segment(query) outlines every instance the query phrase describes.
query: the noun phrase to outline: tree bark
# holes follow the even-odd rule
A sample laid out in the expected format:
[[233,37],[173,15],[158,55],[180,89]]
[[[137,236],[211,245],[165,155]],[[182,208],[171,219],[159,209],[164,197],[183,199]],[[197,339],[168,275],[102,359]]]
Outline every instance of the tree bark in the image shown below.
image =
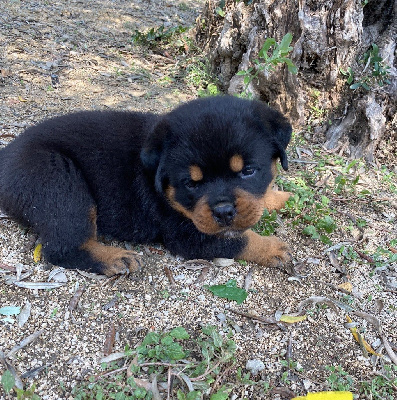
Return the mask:
[[[196,35],[197,41],[206,51],[213,69],[223,89],[231,94],[241,93],[244,86],[243,79],[237,72],[252,67],[266,38],[273,37],[278,43],[288,31],[293,34],[293,50],[290,57],[298,69],[297,75],[293,75],[283,66],[270,73],[262,73],[249,85],[248,90],[255,97],[264,100],[287,115],[297,131],[309,131],[311,140],[324,144],[327,149],[343,148],[351,157],[364,157],[370,162],[374,161],[375,150],[380,147],[380,142],[388,141],[389,157],[395,155],[397,148],[396,128],[397,68],[396,46],[397,28],[397,2],[393,0],[369,0],[366,4],[359,0],[286,0],[282,1],[272,0],[243,1],[225,0],[223,17],[216,12],[219,2],[207,1],[203,14],[198,20]],[[387,83],[381,85],[372,74],[374,66],[372,62],[362,61],[371,50],[373,44],[377,44],[382,60],[380,65],[386,73]],[[354,74],[353,80],[349,83],[341,71],[348,71],[349,66]],[[349,87],[363,81],[365,85],[353,90]]]

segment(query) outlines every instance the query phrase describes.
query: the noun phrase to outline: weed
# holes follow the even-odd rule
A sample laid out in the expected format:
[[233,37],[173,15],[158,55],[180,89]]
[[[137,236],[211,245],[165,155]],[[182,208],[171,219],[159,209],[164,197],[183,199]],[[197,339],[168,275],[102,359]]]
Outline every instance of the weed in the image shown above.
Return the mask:
[[9,396],[14,391],[18,399],[23,400],[40,400],[40,397],[35,393],[35,387],[34,383],[29,389],[23,390],[25,389],[20,389],[15,386],[15,378],[9,370],[6,370],[1,377],[1,385],[5,393]]
[[[234,362],[234,357],[236,346],[233,340],[220,334],[214,326],[205,326],[196,338],[192,339],[183,327],[178,327],[168,332],[149,332],[140,345],[133,349],[126,347],[125,351],[126,357],[125,367],[120,369],[116,364],[105,367],[106,377],[100,378],[91,378],[88,384],[74,388],[72,392],[76,399],[102,399],[106,398],[125,399],[149,399],[153,396],[150,383],[154,375],[159,384],[164,383],[166,387],[170,377],[174,382],[171,390],[178,400],[192,400],[199,399],[211,389],[211,385],[224,366]],[[211,399],[227,399],[232,387],[223,386],[212,395]]]
[[[371,48],[366,52],[363,55],[358,61],[359,64],[363,65],[363,70],[358,72],[359,78],[355,79],[354,72],[350,66],[347,71],[339,70],[346,78],[350,88],[354,90],[361,88],[369,91],[370,90],[377,85],[382,87],[391,83],[389,79],[390,69],[389,65],[385,65],[383,58],[379,55],[379,48],[376,44],[372,44]],[[370,72],[366,73],[367,69]]]
[[[254,65],[246,70],[242,70],[237,73],[237,75],[243,76],[243,81],[245,86],[241,95],[243,97],[250,97],[248,90],[249,85],[257,78],[260,73],[268,73],[272,72],[280,65],[287,65],[288,71],[293,74],[297,74],[297,68],[289,58],[287,57],[293,49],[290,45],[292,38],[292,33],[287,33],[278,44],[274,38],[267,38],[259,52],[257,58],[253,60]],[[270,54],[269,51],[273,46],[273,50]]]
[[149,31],[143,33],[137,30],[136,29],[134,33],[131,38],[133,43],[135,43],[151,47],[156,43],[163,41],[167,42],[175,35],[180,34],[184,32],[189,28],[178,25],[180,26],[167,28],[163,25],[157,28],[152,27]]
[[295,361],[291,359],[287,360],[280,360],[280,363],[283,368],[286,369],[282,374],[281,377],[281,381],[284,385],[289,386],[291,383],[290,379],[291,377],[291,372],[295,371],[298,372],[302,372],[303,370],[301,366]]
[[329,205],[330,199],[322,194],[319,200],[317,195],[310,186],[310,177],[305,177],[299,176],[291,179],[289,182],[283,182],[283,189],[294,193],[287,202],[284,209],[285,213],[292,218],[291,224],[295,226],[302,223],[306,226],[302,229],[302,233],[314,239],[321,240],[323,243],[330,244],[332,240],[327,236],[336,229],[336,225],[331,215],[332,211]]
[[199,60],[199,61],[191,63],[186,70],[186,77],[185,79],[188,84],[196,88],[199,96],[200,97],[214,96],[220,93],[217,85],[217,81],[211,72],[208,62],[204,62]]
[[384,366],[384,373],[375,377],[375,378],[369,381],[364,381],[360,383],[360,393],[364,394],[366,398],[387,400],[391,400],[395,399],[395,389],[397,385],[397,379],[396,375],[397,371],[397,366]]
[[277,221],[277,215],[276,211],[269,213],[269,211],[265,209],[263,214],[260,220],[256,225],[254,228],[256,232],[257,232],[263,236],[268,236],[274,234],[275,231],[279,225]]
[[354,386],[353,378],[339,366],[326,366],[325,369],[331,373],[327,379],[328,386],[331,391],[350,391]]

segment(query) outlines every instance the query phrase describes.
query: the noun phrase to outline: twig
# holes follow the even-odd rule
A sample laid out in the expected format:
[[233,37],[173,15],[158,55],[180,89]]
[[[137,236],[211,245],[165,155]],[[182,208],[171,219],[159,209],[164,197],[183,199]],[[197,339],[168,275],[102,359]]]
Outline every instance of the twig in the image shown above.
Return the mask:
[[176,286],[176,283],[173,277],[171,270],[166,266],[164,266],[164,270],[165,274],[167,277],[170,283],[170,284],[172,287]]
[[190,380],[194,382],[195,381],[199,381],[203,379],[208,375],[213,372],[216,368],[218,368],[221,363],[219,360],[211,369],[207,369],[203,374],[199,376],[194,378],[190,378]]
[[356,249],[355,248],[356,253],[363,259],[369,262],[370,264],[375,265],[375,260],[371,257],[360,251]]
[[348,295],[349,295],[353,294],[347,290],[334,285],[330,283],[319,280],[313,279],[313,282],[319,283],[329,287],[336,291],[338,291]]
[[257,315],[256,315],[249,313],[242,312],[234,309],[229,309],[229,311],[247,318],[253,319],[266,324],[274,324],[278,325],[279,323],[275,318],[271,317],[264,317]]
[[291,162],[296,163],[313,164],[318,164],[318,162],[314,161],[309,161],[297,159],[291,159],[287,161]]
[[234,366],[234,364],[232,364],[221,373],[218,375],[217,376],[211,389],[210,396],[214,393],[216,389],[219,384],[219,383],[224,376],[228,374],[228,373]]

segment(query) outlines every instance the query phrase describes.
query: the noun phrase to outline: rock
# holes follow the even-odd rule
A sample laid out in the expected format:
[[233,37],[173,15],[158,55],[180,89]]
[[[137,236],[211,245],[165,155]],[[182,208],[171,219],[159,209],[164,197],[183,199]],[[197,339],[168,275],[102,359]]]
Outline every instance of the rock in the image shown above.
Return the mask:
[[265,364],[260,360],[256,359],[251,359],[253,360],[248,360],[246,364],[246,369],[250,371],[254,376],[256,375],[265,368]]

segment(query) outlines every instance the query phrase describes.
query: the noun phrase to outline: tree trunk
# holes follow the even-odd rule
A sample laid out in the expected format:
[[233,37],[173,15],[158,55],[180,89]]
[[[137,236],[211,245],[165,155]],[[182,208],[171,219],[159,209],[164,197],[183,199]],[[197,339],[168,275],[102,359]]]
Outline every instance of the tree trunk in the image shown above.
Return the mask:
[[[326,0],[322,1],[306,0],[271,0],[245,1],[225,0],[222,13],[218,10],[222,2],[207,1],[204,11],[197,25],[196,36],[199,43],[207,52],[214,71],[223,89],[231,94],[241,93],[245,85],[242,76],[236,72],[252,67],[256,68],[255,60],[266,38],[275,38],[279,43],[287,32],[293,33],[292,50],[289,56],[298,69],[298,74],[292,75],[284,65],[269,73],[261,72],[249,85],[247,90],[255,97],[260,98],[289,116],[296,131],[305,130],[315,142],[324,143],[327,149],[343,149],[352,157],[364,157],[371,163],[381,140],[388,142],[389,157],[396,153],[396,126],[397,72],[396,68],[397,6],[395,0]],[[376,64],[376,45],[382,60]]]

